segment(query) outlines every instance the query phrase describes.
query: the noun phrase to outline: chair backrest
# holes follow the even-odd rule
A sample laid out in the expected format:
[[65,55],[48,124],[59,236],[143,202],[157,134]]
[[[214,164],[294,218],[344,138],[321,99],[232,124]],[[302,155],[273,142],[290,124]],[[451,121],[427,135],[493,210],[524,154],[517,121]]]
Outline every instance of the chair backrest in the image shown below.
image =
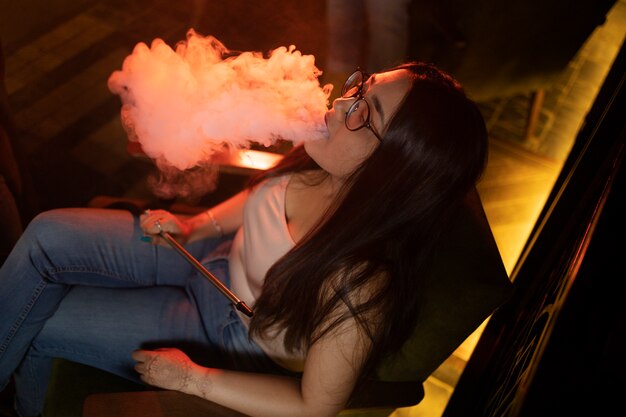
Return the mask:
[[[454,223],[442,240],[441,246],[435,255],[431,285],[425,288],[427,292],[419,321],[411,338],[407,341],[399,354],[385,363],[378,371],[379,380],[372,380],[363,385],[340,416],[375,415],[373,410],[382,410],[384,415],[388,415],[393,409],[418,404],[424,396],[423,381],[501,304],[511,295],[512,287],[503,264],[477,192],[472,190],[454,218]],[[190,397],[178,392],[164,391],[150,391],[91,395],[86,399],[83,417],[109,416],[114,408],[116,416],[122,417],[155,415],[146,410],[156,409],[159,415],[171,417],[202,414],[211,409],[212,416],[239,416],[240,414],[228,409],[215,410],[216,404]]]
[[443,237],[435,255],[431,278],[425,292],[418,322],[412,335],[397,355],[384,363],[378,371],[378,378],[387,381],[423,381],[434,372],[473,331],[500,305],[511,295],[512,287],[482,206],[478,193],[475,189],[470,192],[452,220],[454,222]]

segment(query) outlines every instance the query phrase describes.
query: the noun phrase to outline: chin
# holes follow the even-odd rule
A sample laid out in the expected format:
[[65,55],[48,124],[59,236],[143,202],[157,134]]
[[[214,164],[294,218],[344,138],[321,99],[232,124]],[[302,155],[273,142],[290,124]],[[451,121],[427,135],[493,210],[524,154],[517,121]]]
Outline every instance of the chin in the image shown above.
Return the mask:
[[308,140],[303,143],[303,147],[306,153],[312,158],[310,150],[311,148],[311,143],[316,142],[319,140],[317,139],[315,140]]
[[304,141],[303,145],[304,149],[308,156],[319,165],[319,159],[318,157],[322,151],[320,148],[327,139],[317,139],[315,140]]

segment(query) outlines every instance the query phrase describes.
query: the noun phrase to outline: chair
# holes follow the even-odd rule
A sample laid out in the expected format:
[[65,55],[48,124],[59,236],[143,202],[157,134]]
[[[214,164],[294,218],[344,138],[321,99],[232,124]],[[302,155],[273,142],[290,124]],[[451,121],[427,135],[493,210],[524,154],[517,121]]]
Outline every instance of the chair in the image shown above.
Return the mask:
[[14,130],[13,119],[8,104],[7,96],[4,84],[5,66],[1,39],[0,42],[0,266],[4,261],[23,230],[23,221],[18,202],[22,194],[22,180],[17,158],[15,156],[13,143],[11,139],[11,134]]
[[[432,283],[423,290],[427,292],[419,321],[412,336],[405,344],[400,353],[383,364],[377,372],[377,378],[364,386],[340,416],[389,416],[396,408],[416,405],[422,400],[424,393],[422,384],[485,319],[510,296],[512,288],[487,221],[477,191],[469,193],[435,255]],[[134,391],[85,393],[83,417],[102,417],[114,415],[118,417],[165,416],[170,417],[203,415],[223,417],[240,417],[241,414],[207,401],[176,392],[161,390],[146,390],[138,386]],[[63,365],[53,377],[52,387],[63,383]],[[102,198],[97,200],[98,205],[114,205],[114,199]],[[57,415],[51,410],[47,410],[47,416]]]

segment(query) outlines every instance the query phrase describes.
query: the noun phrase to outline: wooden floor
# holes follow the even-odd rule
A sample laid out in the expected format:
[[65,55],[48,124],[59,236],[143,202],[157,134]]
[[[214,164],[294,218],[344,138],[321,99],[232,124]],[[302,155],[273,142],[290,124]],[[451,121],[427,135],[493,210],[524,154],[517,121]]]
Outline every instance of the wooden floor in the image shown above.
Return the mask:
[[[111,6],[122,2],[75,2],[80,4],[54,16],[54,24],[40,25],[32,29],[31,36],[16,37],[5,51],[7,67],[6,86],[18,129],[17,137],[28,165],[33,189],[38,198],[38,209],[85,205],[96,195],[150,198],[145,177],[152,172],[152,165],[129,155],[126,149],[126,137],[119,120],[120,101],[107,90],[106,79],[120,66],[137,41],[148,41],[158,36],[172,43],[183,38],[190,17],[171,6],[174,2],[156,0],[150,8],[140,6],[140,1],[129,3],[133,13]],[[620,0],[606,23],[590,38],[554,85],[548,89],[536,130],[527,138],[524,133],[531,97],[530,93],[480,103],[490,134],[490,160],[485,174],[479,185],[479,191],[507,270],[512,271],[524,245],[600,85],[624,36],[626,25],[626,1]],[[417,407],[395,411],[396,417],[440,415],[477,337],[478,332],[426,383],[426,399]],[[231,185],[238,181],[227,177],[215,199],[232,192]]]

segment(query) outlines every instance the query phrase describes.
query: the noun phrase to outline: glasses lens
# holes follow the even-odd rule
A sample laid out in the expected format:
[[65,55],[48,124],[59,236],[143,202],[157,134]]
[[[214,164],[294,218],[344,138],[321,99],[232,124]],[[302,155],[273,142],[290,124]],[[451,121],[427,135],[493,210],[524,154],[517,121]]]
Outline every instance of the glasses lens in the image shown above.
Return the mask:
[[367,102],[363,99],[356,100],[351,106],[346,114],[346,120],[345,118],[346,127],[350,130],[357,130],[363,127],[368,124],[369,118],[369,106]]
[[363,82],[363,72],[356,70],[346,81],[342,89],[342,97],[346,98],[353,97],[357,95],[361,86]]

